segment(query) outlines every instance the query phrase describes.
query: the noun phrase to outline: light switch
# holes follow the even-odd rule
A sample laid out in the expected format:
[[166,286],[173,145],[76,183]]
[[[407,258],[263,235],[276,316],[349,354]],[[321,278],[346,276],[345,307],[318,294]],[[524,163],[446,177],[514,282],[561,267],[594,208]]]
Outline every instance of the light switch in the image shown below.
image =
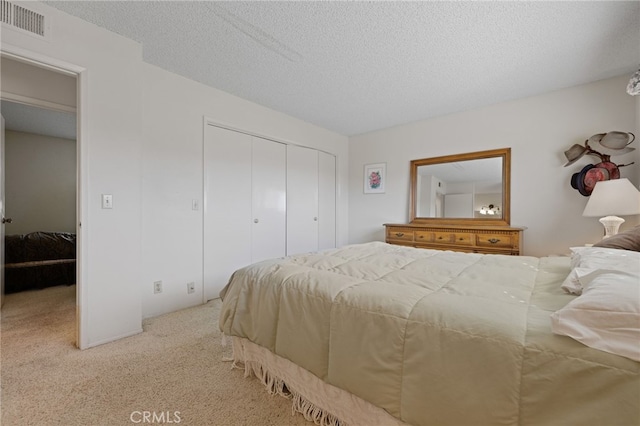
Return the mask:
[[102,208],[105,209],[111,209],[113,208],[112,195],[110,194],[102,194]]

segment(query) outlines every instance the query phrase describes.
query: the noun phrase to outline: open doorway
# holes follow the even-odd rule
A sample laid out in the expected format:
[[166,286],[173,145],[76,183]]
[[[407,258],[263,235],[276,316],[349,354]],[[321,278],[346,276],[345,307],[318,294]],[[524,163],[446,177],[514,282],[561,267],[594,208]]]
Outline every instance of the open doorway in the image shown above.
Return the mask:
[[76,304],[77,264],[77,219],[78,156],[76,106],[77,92],[77,77],[71,73],[62,73],[50,68],[2,56],[2,77],[1,111],[5,121],[4,154],[1,159],[4,176],[4,228],[2,246],[4,258],[4,312],[10,303],[25,304],[36,301],[45,309],[49,306],[56,311],[61,306],[66,306],[70,312],[59,317],[61,321],[66,321],[74,345],[78,345]]

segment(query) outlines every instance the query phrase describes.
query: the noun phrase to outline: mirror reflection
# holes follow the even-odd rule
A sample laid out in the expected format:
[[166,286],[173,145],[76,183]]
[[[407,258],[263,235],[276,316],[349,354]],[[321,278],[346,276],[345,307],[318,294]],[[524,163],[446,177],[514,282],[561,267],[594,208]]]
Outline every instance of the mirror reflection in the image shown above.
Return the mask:
[[502,157],[488,158],[417,166],[417,189],[416,216],[422,218],[457,218],[480,219],[501,219],[503,215],[503,185],[502,178],[503,170]]
[[410,223],[424,223],[436,225],[490,225],[495,226],[510,225],[510,148],[491,150],[412,160],[410,166]]

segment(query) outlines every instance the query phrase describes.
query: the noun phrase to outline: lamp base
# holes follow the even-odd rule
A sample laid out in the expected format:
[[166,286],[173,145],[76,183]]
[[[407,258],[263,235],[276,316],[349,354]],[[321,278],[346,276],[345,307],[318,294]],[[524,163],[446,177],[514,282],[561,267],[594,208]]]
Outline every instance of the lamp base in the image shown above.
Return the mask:
[[617,234],[619,229],[620,225],[626,221],[620,217],[614,216],[607,216],[600,219],[599,218],[599,222],[602,223],[605,229],[605,234],[603,238],[604,239]]

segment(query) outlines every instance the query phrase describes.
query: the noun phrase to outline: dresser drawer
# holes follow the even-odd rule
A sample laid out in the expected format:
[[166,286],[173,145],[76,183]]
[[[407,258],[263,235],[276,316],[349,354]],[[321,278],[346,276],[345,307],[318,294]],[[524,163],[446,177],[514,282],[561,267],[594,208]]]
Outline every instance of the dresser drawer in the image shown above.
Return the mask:
[[[470,233],[446,232],[432,232],[432,237],[431,242],[440,243],[446,243],[460,245],[474,245],[474,234]],[[420,231],[416,231],[416,239],[417,237]]]
[[450,232],[433,232],[433,242],[440,243],[451,243],[453,242],[454,234]]
[[433,242],[434,240],[434,233],[431,231],[415,231],[414,233],[415,241],[418,242]]
[[414,232],[412,229],[392,228],[387,229],[387,239],[393,240],[406,241],[414,241]]
[[476,244],[479,246],[504,247],[511,247],[512,245],[511,237],[509,235],[495,234],[478,234]]
[[456,233],[454,234],[453,235],[453,243],[459,245],[473,245],[474,243],[474,238],[475,234],[469,233]]

